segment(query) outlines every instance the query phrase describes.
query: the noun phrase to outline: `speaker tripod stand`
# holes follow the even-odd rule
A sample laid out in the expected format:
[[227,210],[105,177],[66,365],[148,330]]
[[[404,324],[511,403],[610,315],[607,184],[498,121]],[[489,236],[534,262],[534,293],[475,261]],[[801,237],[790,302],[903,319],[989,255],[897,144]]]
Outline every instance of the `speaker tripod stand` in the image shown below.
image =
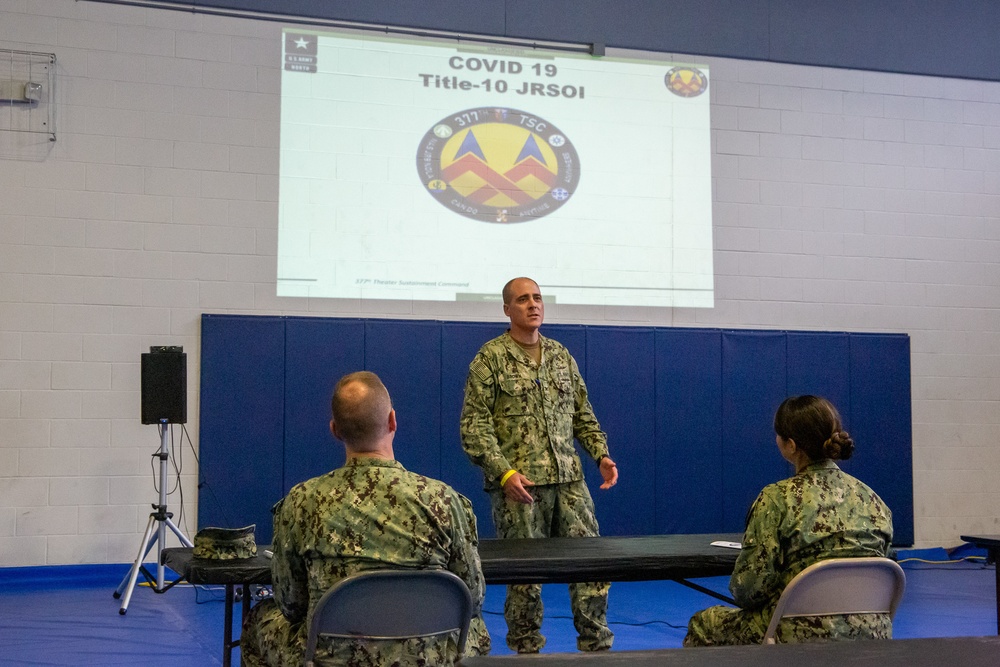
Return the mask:
[[[154,511],[150,514],[146,529],[136,558],[130,570],[123,579],[113,595],[115,599],[121,598],[124,591],[124,597],[119,613],[125,615],[140,571],[156,593],[163,593],[180,581],[178,580],[164,584],[165,572],[160,553],[166,546],[166,528],[170,528],[184,546],[193,547],[192,543],[174,523],[172,519],[173,514],[167,511],[166,492],[168,473],[168,430],[167,420],[163,419],[159,424],[161,443],[159,451],[154,456],[160,459],[159,482],[159,503],[152,505]],[[157,542],[159,546],[157,553],[157,574],[155,581],[143,564],[144,559]]]

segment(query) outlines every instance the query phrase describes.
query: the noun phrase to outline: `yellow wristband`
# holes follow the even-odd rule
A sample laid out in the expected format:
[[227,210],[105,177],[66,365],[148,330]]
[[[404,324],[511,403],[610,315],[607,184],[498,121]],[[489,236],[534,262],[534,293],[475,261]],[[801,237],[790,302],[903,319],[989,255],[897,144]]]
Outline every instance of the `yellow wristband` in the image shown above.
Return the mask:
[[500,485],[502,488],[505,484],[517,471],[512,469],[505,473],[502,477],[500,481]]

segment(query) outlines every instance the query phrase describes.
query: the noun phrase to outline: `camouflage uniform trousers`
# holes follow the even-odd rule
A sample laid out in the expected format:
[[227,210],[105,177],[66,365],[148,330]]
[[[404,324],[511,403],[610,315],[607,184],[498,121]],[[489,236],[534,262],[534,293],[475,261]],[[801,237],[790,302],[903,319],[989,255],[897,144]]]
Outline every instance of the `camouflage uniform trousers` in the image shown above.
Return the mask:
[[[530,505],[507,501],[502,490],[490,490],[493,519],[500,538],[588,537],[600,535],[592,499],[584,481],[576,481],[568,483],[527,487],[536,501]],[[606,618],[610,583],[577,583],[569,585],[574,624],[578,634],[577,646],[580,651],[595,651],[611,648],[614,636],[607,624]],[[508,627],[507,646],[520,653],[538,652],[545,644],[545,637],[540,633],[543,617],[543,608],[540,585],[509,585],[505,605],[505,617]]]
[[[754,644],[761,644],[771,618],[771,609],[750,611],[719,605],[697,612],[689,621],[687,634],[683,641],[684,647]],[[847,615],[824,617],[807,617],[784,620],[776,627],[775,638],[778,643],[797,643],[814,641],[880,639],[892,639],[892,623],[886,614],[852,614]]]
[[261,602],[251,609],[244,622],[240,643],[241,665],[245,667],[280,667],[296,665],[301,666],[304,660],[305,640],[305,629],[302,623],[293,625],[284,617],[273,598]]
[[[459,633],[455,632],[445,638],[419,638],[400,641],[392,640],[370,640],[360,639],[319,641],[314,662],[319,666],[342,667],[451,667],[458,656],[457,642]],[[242,667],[299,667],[303,664],[306,641],[306,631],[304,624],[290,625],[272,598],[262,602],[253,608],[245,623],[240,643]],[[474,632],[486,632],[481,617],[475,617],[470,628],[470,638]]]

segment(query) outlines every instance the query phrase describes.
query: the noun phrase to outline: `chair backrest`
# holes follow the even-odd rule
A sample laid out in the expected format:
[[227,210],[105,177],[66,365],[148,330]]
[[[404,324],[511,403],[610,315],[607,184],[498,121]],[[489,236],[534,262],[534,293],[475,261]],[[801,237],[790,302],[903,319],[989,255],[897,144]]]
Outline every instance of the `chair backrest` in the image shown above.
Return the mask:
[[444,570],[374,570],[354,574],[340,580],[321,597],[314,610],[307,641],[305,664],[311,667],[319,637],[345,638],[363,638],[379,640],[402,640],[415,637],[429,637],[458,631],[458,657],[463,653],[473,608],[471,595],[464,581],[452,573]]
[[776,630],[782,618],[792,617],[871,613],[887,613],[892,619],[905,588],[905,576],[901,567],[892,559],[873,557],[831,559],[821,561],[807,567],[792,579],[781,594],[764,637],[763,644],[774,644]]

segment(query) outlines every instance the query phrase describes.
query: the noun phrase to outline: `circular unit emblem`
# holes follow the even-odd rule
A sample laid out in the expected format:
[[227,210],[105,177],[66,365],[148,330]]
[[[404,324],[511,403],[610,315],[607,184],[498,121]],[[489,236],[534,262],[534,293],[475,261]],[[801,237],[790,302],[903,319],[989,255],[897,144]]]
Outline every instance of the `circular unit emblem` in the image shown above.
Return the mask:
[[708,89],[708,80],[704,73],[695,67],[679,66],[668,71],[665,76],[665,83],[668,89],[675,94],[682,97],[694,97],[700,95]]
[[427,192],[445,207],[468,218],[491,223],[508,223],[525,222],[543,217],[563,206],[571,199],[579,181],[579,158],[569,139],[552,123],[531,113],[509,108],[479,107],[454,113],[434,124],[423,137],[417,152],[417,170]]

